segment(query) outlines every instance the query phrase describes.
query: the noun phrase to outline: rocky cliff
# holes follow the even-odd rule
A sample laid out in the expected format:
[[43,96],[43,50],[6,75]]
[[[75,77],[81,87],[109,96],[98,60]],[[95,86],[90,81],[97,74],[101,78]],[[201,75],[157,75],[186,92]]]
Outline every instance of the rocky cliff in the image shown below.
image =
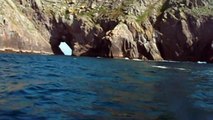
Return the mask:
[[52,53],[52,50],[50,49],[50,45],[48,41],[48,37],[44,37],[41,33],[43,31],[39,31],[36,24],[34,24],[36,20],[34,21],[28,17],[32,16],[30,15],[28,16],[21,11],[22,10],[18,7],[19,3],[18,5],[15,1],[7,0],[0,0],[0,49],[2,51],[21,52],[25,52],[42,53],[46,54],[47,53]]
[[60,42],[65,42],[72,48],[74,56],[98,56],[114,58],[122,58],[126,57],[134,59],[134,58],[147,60],[163,60],[206,61],[213,62],[213,0],[96,0],[92,1],[88,0],[0,0],[0,49],[4,51],[6,50],[20,52],[46,53],[63,54],[59,48]]

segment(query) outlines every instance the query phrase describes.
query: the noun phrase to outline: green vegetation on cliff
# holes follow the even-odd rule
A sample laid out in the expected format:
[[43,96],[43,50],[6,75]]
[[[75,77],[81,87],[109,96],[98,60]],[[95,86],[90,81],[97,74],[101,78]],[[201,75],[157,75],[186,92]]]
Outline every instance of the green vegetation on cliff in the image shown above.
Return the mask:
[[213,16],[213,6],[207,6],[209,7],[205,6],[200,7],[194,8],[190,10],[187,11],[193,15],[198,16],[211,16],[209,15]]

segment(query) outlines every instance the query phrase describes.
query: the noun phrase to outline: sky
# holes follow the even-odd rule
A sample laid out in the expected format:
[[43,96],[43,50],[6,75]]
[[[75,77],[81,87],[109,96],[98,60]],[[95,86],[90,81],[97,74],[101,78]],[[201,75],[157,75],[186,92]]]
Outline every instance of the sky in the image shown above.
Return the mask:
[[61,42],[59,46],[59,47],[65,55],[72,55],[72,51],[70,47],[64,42]]

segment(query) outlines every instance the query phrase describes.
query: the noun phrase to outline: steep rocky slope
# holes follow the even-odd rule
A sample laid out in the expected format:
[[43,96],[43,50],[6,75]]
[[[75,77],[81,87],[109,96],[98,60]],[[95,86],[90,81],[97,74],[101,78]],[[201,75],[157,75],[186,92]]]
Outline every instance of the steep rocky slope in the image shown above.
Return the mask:
[[27,52],[46,53],[63,54],[59,48],[60,42],[65,42],[72,48],[74,56],[98,56],[116,58],[122,58],[124,57],[154,60],[176,60],[199,61],[213,61],[213,35],[212,31],[213,25],[213,0],[93,0],[95,1],[83,0],[1,0],[0,3],[1,8],[0,13],[0,50],[10,50],[20,52]]
[[48,39],[43,36],[42,35],[40,31],[38,31],[36,25],[34,25],[32,21],[26,15],[22,13],[15,3],[14,1],[8,0],[0,0],[0,46],[0,50],[5,51],[24,52],[42,53],[46,54],[52,53],[52,49],[51,51],[50,46]]
[[166,9],[159,19],[158,23],[154,24],[156,25],[156,30],[157,30],[161,33],[161,37],[159,41],[159,48],[164,59],[185,60],[189,60],[193,61],[202,60],[212,61],[213,57],[213,36],[212,32],[213,26],[213,16],[212,18],[213,9],[212,5],[213,1],[211,0],[192,0],[173,1],[171,0],[164,5],[168,7]]

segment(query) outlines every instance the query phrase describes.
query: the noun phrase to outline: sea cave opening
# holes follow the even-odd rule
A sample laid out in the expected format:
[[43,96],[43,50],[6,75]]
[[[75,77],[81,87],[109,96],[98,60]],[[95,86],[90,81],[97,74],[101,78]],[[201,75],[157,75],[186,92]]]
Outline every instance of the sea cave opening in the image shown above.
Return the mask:
[[59,48],[62,52],[63,54],[67,56],[71,56],[72,54],[72,50],[69,45],[65,42],[61,42],[60,41]]
[[62,55],[71,56],[73,51],[72,52],[71,44],[70,46],[69,41],[67,41],[59,39],[51,39],[50,43],[51,45],[52,50],[55,55]]

